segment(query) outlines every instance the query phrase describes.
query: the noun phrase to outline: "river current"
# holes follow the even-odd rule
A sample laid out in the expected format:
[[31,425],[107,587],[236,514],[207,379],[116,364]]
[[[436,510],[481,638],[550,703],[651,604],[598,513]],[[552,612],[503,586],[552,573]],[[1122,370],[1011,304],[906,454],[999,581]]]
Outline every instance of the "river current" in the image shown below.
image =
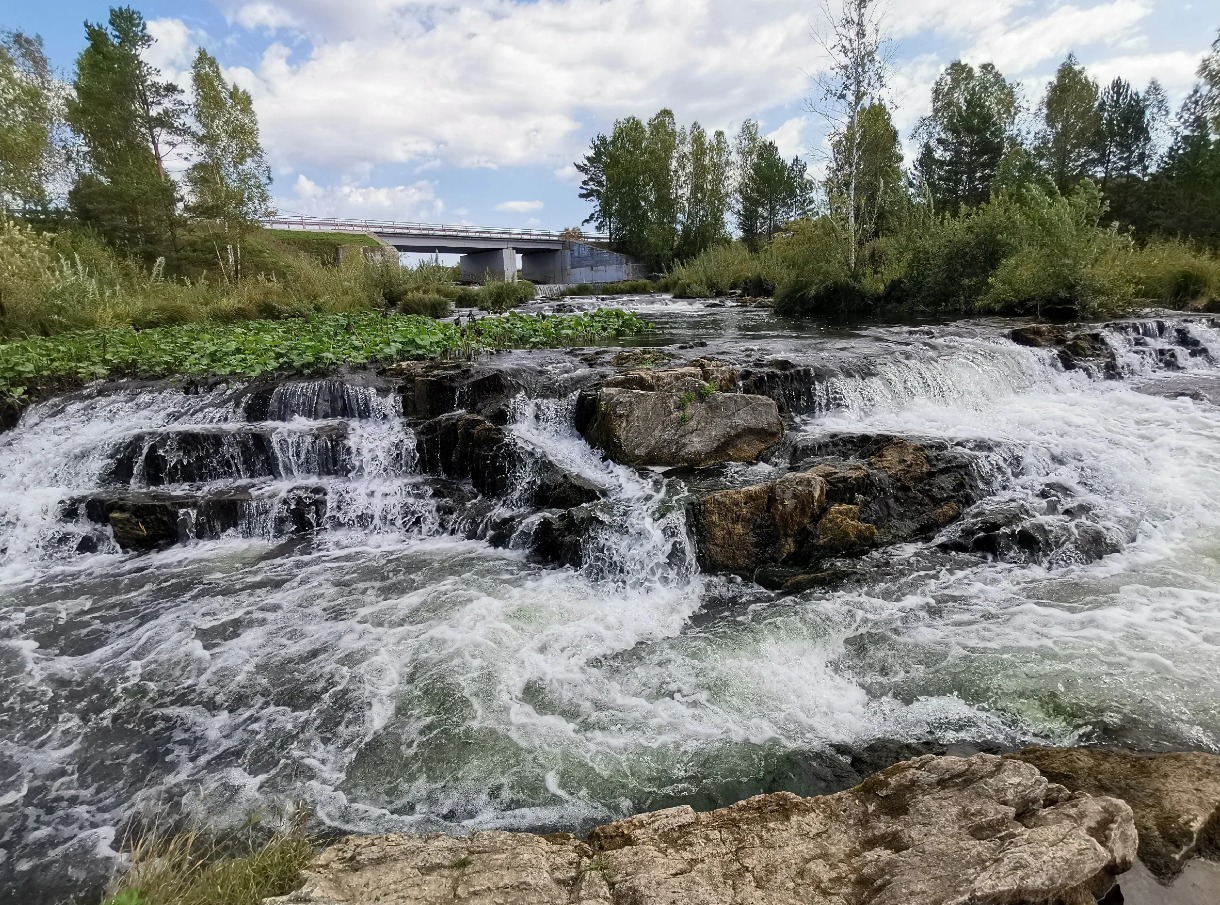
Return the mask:
[[[0,900],[51,901],[104,877],[131,821],[170,814],[228,827],[309,804],[318,823],[339,831],[462,832],[477,828],[578,829],[631,813],[685,802],[711,808],[763,791],[827,792],[914,752],[1093,742],[1220,751],[1220,333],[1207,318],[1173,318],[1167,331],[1129,324],[1104,328],[1118,372],[1066,371],[1053,350],[1018,347],[993,323],[841,329],[787,323],[766,311],[645,298],[625,302],[658,324],[637,346],[703,343],[698,353],[737,361],[781,358],[812,370],[788,426],[792,438],[853,431],[985,442],[1001,451],[996,493],[1022,502],[1052,485],[1069,488],[1121,549],[1094,562],[1004,563],[940,554],[929,540],[869,554],[868,581],[780,596],[737,578],[701,574],[685,522],[681,481],[608,463],[571,426],[572,400],[559,391],[515,399],[512,435],[605,490],[611,515],[597,537],[598,555],[580,569],[535,566],[522,550],[459,538],[445,529],[395,396],[368,386],[347,386],[348,404],[322,411],[307,383],[277,391],[256,426],[275,448],[272,474],[252,474],[235,458],[223,473],[182,484],[236,487],[251,495],[240,525],[221,536],[139,556],[120,553],[107,529],[63,517],[62,502],[113,481],[114,452],[133,441],[185,430],[235,434],[251,424],[228,387],[189,393],[166,387],[113,387],[35,406],[0,441]],[[304,483],[323,488],[330,503],[316,533],[284,531],[281,501]],[[556,386],[580,364],[556,356]],[[316,438],[340,436],[340,462]]]

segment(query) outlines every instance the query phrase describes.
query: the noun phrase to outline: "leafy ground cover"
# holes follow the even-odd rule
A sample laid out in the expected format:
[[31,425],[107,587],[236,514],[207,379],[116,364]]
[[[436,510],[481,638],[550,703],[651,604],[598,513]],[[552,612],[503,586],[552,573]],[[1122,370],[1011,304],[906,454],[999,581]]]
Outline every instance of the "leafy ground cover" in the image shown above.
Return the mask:
[[123,329],[85,330],[0,344],[0,406],[14,407],[34,392],[63,389],[89,381],[110,377],[227,376],[255,377],[277,372],[321,373],[339,366],[365,366],[436,356],[465,356],[502,349],[566,346],[647,330],[648,324],[632,313],[604,308],[585,315],[529,315],[516,313],[486,318],[460,325],[419,316],[375,313],[335,314],[296,319],[246,321],[234,324],[190,324],[144,330]]

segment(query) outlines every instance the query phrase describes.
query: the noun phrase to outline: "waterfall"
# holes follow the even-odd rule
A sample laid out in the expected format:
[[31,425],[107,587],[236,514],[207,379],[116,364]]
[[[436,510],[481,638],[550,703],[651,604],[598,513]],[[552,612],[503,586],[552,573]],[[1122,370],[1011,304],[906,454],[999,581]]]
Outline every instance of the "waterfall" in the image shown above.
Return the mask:
[[[1220,334],[1211,318],[1176,316],[1092,326],[1088,359],[1013,344],[994,323],[845,330],[793,326],[766,311],[639,299],[675,341],[656,360],[661,368],[703,355],[733,362],[747,391],[772,396],[784,409],[788,438],[761,461],[704,472],[626,468],[609,461],[575,430],[575,390],[590,386],[621,350],[549,351],[528,379],[481,383],[447,414],[403,404],[395,380],[369,374],[321,380],[257,381],[198,391],[105,385],[32,406],[0,440],[0,844],[0,898],[37,903],[67,899],[51,881],[104,879],[132,816],[165,813],[228,827],[308,801],[322,830],[461,832],[477,828],[575,829],[663,805],[719,806],[762,791],[830,792],[895,759],[950,745],[1107,742],[1220,750],[1220,394]],[[893,435],[977,454],[977,483],[989,492],[961,521],[1014,509],[1051,528],[1103,532],[1110,556],[998,562],[952,547],[953,526],[828,567],[829,580],[779,595],[739,577],[702,574],[688,523],[688,504],[704,491],[764,482],[849,440]],[[480,491],[471,475],[437,470],[434,426],[449,417],[496,441],[497,489]],[[534,543],[540,527],[565,517],[581,522],[579,558],[541,561]],[[147,514],[166,542],[123,552],[123,506]],[[475,364],[521,368],[527,352]]]

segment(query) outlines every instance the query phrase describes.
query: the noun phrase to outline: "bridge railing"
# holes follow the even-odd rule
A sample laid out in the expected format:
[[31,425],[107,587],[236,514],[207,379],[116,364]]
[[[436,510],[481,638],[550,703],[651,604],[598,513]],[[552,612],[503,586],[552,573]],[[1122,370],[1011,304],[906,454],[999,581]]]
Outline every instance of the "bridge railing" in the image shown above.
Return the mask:
[[[563,233],[547,230],[517,229],[361,219],[301,217],[275,217],[262,221],[265,226],[276,228],[322,231],[371,233],[376,232],[408,236],[511,239],[515,238],[558,241],[565,238]],[[581,234],[578,241],[607,242],[608,236]]]

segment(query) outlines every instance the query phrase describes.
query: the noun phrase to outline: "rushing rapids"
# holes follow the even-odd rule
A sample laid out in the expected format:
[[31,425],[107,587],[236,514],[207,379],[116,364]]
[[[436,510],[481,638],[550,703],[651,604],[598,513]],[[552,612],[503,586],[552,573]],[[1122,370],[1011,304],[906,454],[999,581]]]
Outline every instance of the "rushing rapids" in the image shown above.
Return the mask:
[[[871,771],[917,751],[1007,748],[1029,742],[1119,741],[1141,749],[1220,749],[1220,333],[1206,317],[1147,319],[1091,328],[1075,351],[1018,344],[992,323],[838,331],[789,325],[765,311],[641,298],[635,306],[659,327],[634,350],[505,354],[444,380],[427,371],[206,388],[108,386],[34,406],[0,443],[0,896],[52,902],[103,878],[132,820],[180,816],[231,825],[308,801],[319,823],[344,831],[448,831],[482,828],[574,829],[678,802],[705,808],[776,788],[811,794],[844,788]],[[728,488],[777,480],[804,457],[866,444],[872,436],[915,438],[927,449],[968,456],[973,497],[940,528],[836,562],[815,581],[773,592],[746,577],[702,569],[691,507],[711,479]],[[699,356],[732,364],[744,390],[778,402],[788,435],[759,461],[703,471],[633,469],[608,460],[577,431],[579,394],[628,366],[682,364]],[[537,539],[565,516],[580,548],[542,556]]]

